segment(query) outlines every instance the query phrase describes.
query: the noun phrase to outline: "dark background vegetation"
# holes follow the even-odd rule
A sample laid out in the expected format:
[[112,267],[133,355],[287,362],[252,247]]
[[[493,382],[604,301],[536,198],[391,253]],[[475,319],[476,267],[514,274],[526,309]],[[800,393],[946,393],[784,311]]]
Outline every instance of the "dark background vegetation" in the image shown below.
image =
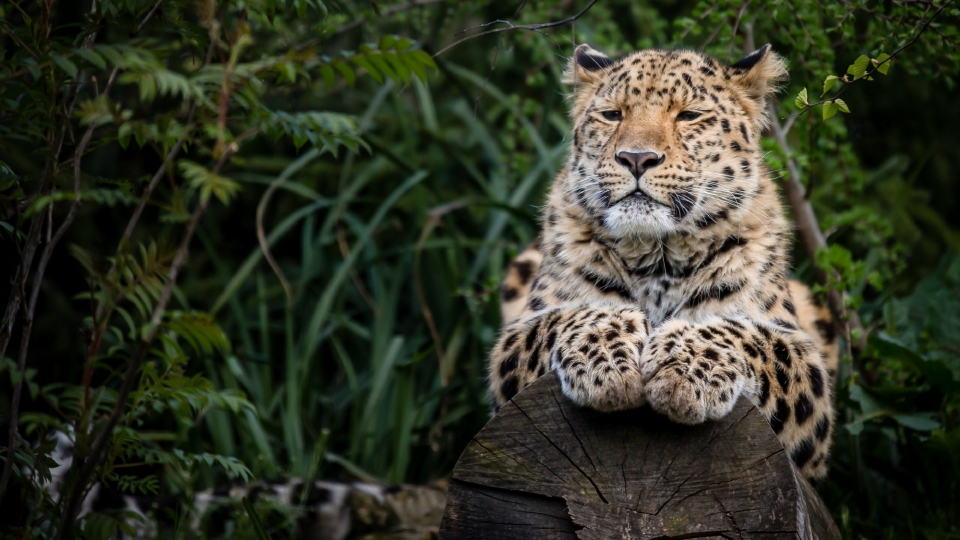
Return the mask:
[[[922,26],[945,2],[599,1],[574,22],[534,31],[518,29],[469,40],[439,55],[424,79],[362,75],[351,85],[338,72],[331,85],[316,65],[292,53],[335,56],[387,35],[404,36],[431,55],[454,41],[462,29],[497,20],[520,25],[562,20],[580,11],[588,2],[425,1],[405,3],[339,1],[253,2],[133,1],[97,2],[104,17],[90,16],[90,2],[20,2],[0,6],[0,276],[0,297],[8,298],[29,224],[51,208],[30,206],[42,189],[51,133],[56,135],[69,76],[84,81],[61,156],[62,174],[51,179],[61,192],[72,193],[72,155],[93,114],[82,115],[80,102],[94,99],[90,75],[101,92],[110,70],[74,58],[79,75],[53,61],[32,70],[22,43],[48,56],[80,47],[88,29],[97,28],[95,43],[131,43],[174,72],[192,76],[210,49],[214,64],[225,64],[243,27],[252,39],[239,62],[285,56],[304,71],[291,83],[281,63],[258,75],[257,106],[231,104],[228,135],[216,135],[217,108],[200,109],[188,146],[180,156],[213,169],[219,147],[258,125],[265,131],[240,141],[220,172],[239,188],[227,205],[215,198],[200,219],[167,311],[210,313],[198,335],[168,323],[146,358],[165,382],[155,388],[141,380],[119,426],[130,428],[111,442],[134,450],[109,454],[110,464],[131,466],[97,472],[108,481],[185,495],[249,472],[259,478],[290,475],[421,483],[445,478],[467,442],[489,418],[484,365],[498,328],[498,283],[508,262],[535,234],[544,191],[565,158],[568,136],[566,89],[558,81],[574,43],[586,42],[613,55],[645,47],[699,49],[731,62],[743,55],[745,36],[772,46],[790,62],[791,78],[777,105],[781,123],[798,110],[792,101],[802,87],[815,102],[827,74],[842,75],[860,54],[875,58],[921,36],[895,57],[889,73],[851,84],[842,97],[852,111],[823,121],[819,106],[791,121],[790,146],[831,249],[819,263],[833,272],[870,335],[856,365],[847,358],[836,390],[840,422],[829,478],[818,487],[847,538],[960,538],[960,103],[957,99],[959,9],[950,4],[927,26]],[[85,198],[43,276],[25,368],[32,371],[20,402],[21,465],[43,467],[29,445],[51,429],[72,425],[102,426],[136,346],[157,294],[141,297],[145,312],[123,300],[132,322],[115,313],[98,354],[88,354],[96,294],[113,289],[104,272],[118,252],[139,255],[138,243],[174,252],[200,196],[176,165],[159,183],[129,245],[114,252],[141,191],[177,136],[118,143],[116,117],[99,123],[81,167],[84,190],[104,190]],[[109,97],[147,125],[186,124],[188,98],[183,93],[143,97],[138,80],[120,78]],[[338,138],[300,140],[328,128],[308,123],[270,131],[269,111],[331,111],[356,117],[350,128],[366,143],[350,151]],[[7,430],[24,320],[19,318],[0,375],[0,416]],[[1,506],[23,523],[24,502],[40,496],[16,470]],[[277,188],[265,206],[263,227],[278,267],[293,292],[289,299],[258,244],[257,209],[272,182]],[[91,387],[103,398],[102,408],[77,405],[85,366],[94,366]],[[767,139],[767,159],[775,176],[786,175],[783,149]],[[813,284],[812,263],[797,246],[797,276]],[[70,206],[72,194],[53,204],[54,230]],[[223,43],[211,48],[211,20],[221,25]],[[136,28],[155,5],[159,8],[139,32]]]

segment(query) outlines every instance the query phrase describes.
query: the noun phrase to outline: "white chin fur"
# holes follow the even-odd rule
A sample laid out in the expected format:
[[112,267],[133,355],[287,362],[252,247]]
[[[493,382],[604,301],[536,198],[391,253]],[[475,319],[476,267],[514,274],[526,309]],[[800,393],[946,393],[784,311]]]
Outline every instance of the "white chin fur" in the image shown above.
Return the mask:
[[641,205],[619,203],[607,209],[604,215],[604,224],[608,230],[618,237],[641,236],[663,236],[675,230],[675,224],[668,208],[660,206]]

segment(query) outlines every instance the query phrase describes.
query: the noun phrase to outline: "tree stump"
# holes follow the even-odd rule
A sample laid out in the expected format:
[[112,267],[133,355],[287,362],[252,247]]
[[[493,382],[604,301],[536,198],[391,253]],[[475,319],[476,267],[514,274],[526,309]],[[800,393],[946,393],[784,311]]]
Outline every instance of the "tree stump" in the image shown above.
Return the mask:
[[818,495],[794,467],[767,422],[753,405],[743,398],[725,419],[693,427],[676,424],[647,408],[610,414],[579,407],[563,396],[556,374],[547,374],[518,394],[472,439],[455,467],[440,531],[441,538],[514,539],[518,538],[597,539],[625,538],[666,540],[691,538],[840,539],[839,531]]

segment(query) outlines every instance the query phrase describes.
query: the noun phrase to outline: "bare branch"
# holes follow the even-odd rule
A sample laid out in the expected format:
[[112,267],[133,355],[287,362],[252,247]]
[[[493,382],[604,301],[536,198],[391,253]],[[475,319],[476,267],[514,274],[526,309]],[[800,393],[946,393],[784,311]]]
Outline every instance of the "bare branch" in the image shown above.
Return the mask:
[[[494,23],[503,23],[510,25],[508,27],[493,29],[460,39],[446,46],[436,53],[431,56],[435,58],[452,48],[460,44],[473,39],[484,36],[514,30],[521,30],[538,31],[547,28],[559,26],[576,21],[578,19],[596,4],[597,0],[592,0],[580,11],[572,16],[562,20],[545,23],[526,25],[514,25],[506,21],[494,21]],[[493,23],[484,23],[488,25]]]

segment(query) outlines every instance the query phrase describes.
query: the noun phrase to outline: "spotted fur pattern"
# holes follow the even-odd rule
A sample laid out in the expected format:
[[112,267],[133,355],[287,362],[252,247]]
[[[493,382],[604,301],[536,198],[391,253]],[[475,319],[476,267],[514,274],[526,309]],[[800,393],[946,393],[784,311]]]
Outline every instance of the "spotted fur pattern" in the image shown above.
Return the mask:
[[825,476],[833,423],[831,390],[837,355],[833,326],[825,310],[815,305],[807,288],[788,279],[791,232],[759,147],[766,100],[786,74],[783,61],[766,46],[729,67],[698,52],[644,50],[613,60],[585,46],[579,46],[565,78],[575,86],[571,115],[574,126],[569,160],[553,184],[545,207],[542,236],[512,263],[502,287],[503,327],[489,363],[490,388],[497,408],[547,370],[558,371],[564,393],[578,404],[609,412],[647,404],[679,423],[694,424],[726,415],[741,395],[752,401],[766,417],[800,471],[811,479]]

